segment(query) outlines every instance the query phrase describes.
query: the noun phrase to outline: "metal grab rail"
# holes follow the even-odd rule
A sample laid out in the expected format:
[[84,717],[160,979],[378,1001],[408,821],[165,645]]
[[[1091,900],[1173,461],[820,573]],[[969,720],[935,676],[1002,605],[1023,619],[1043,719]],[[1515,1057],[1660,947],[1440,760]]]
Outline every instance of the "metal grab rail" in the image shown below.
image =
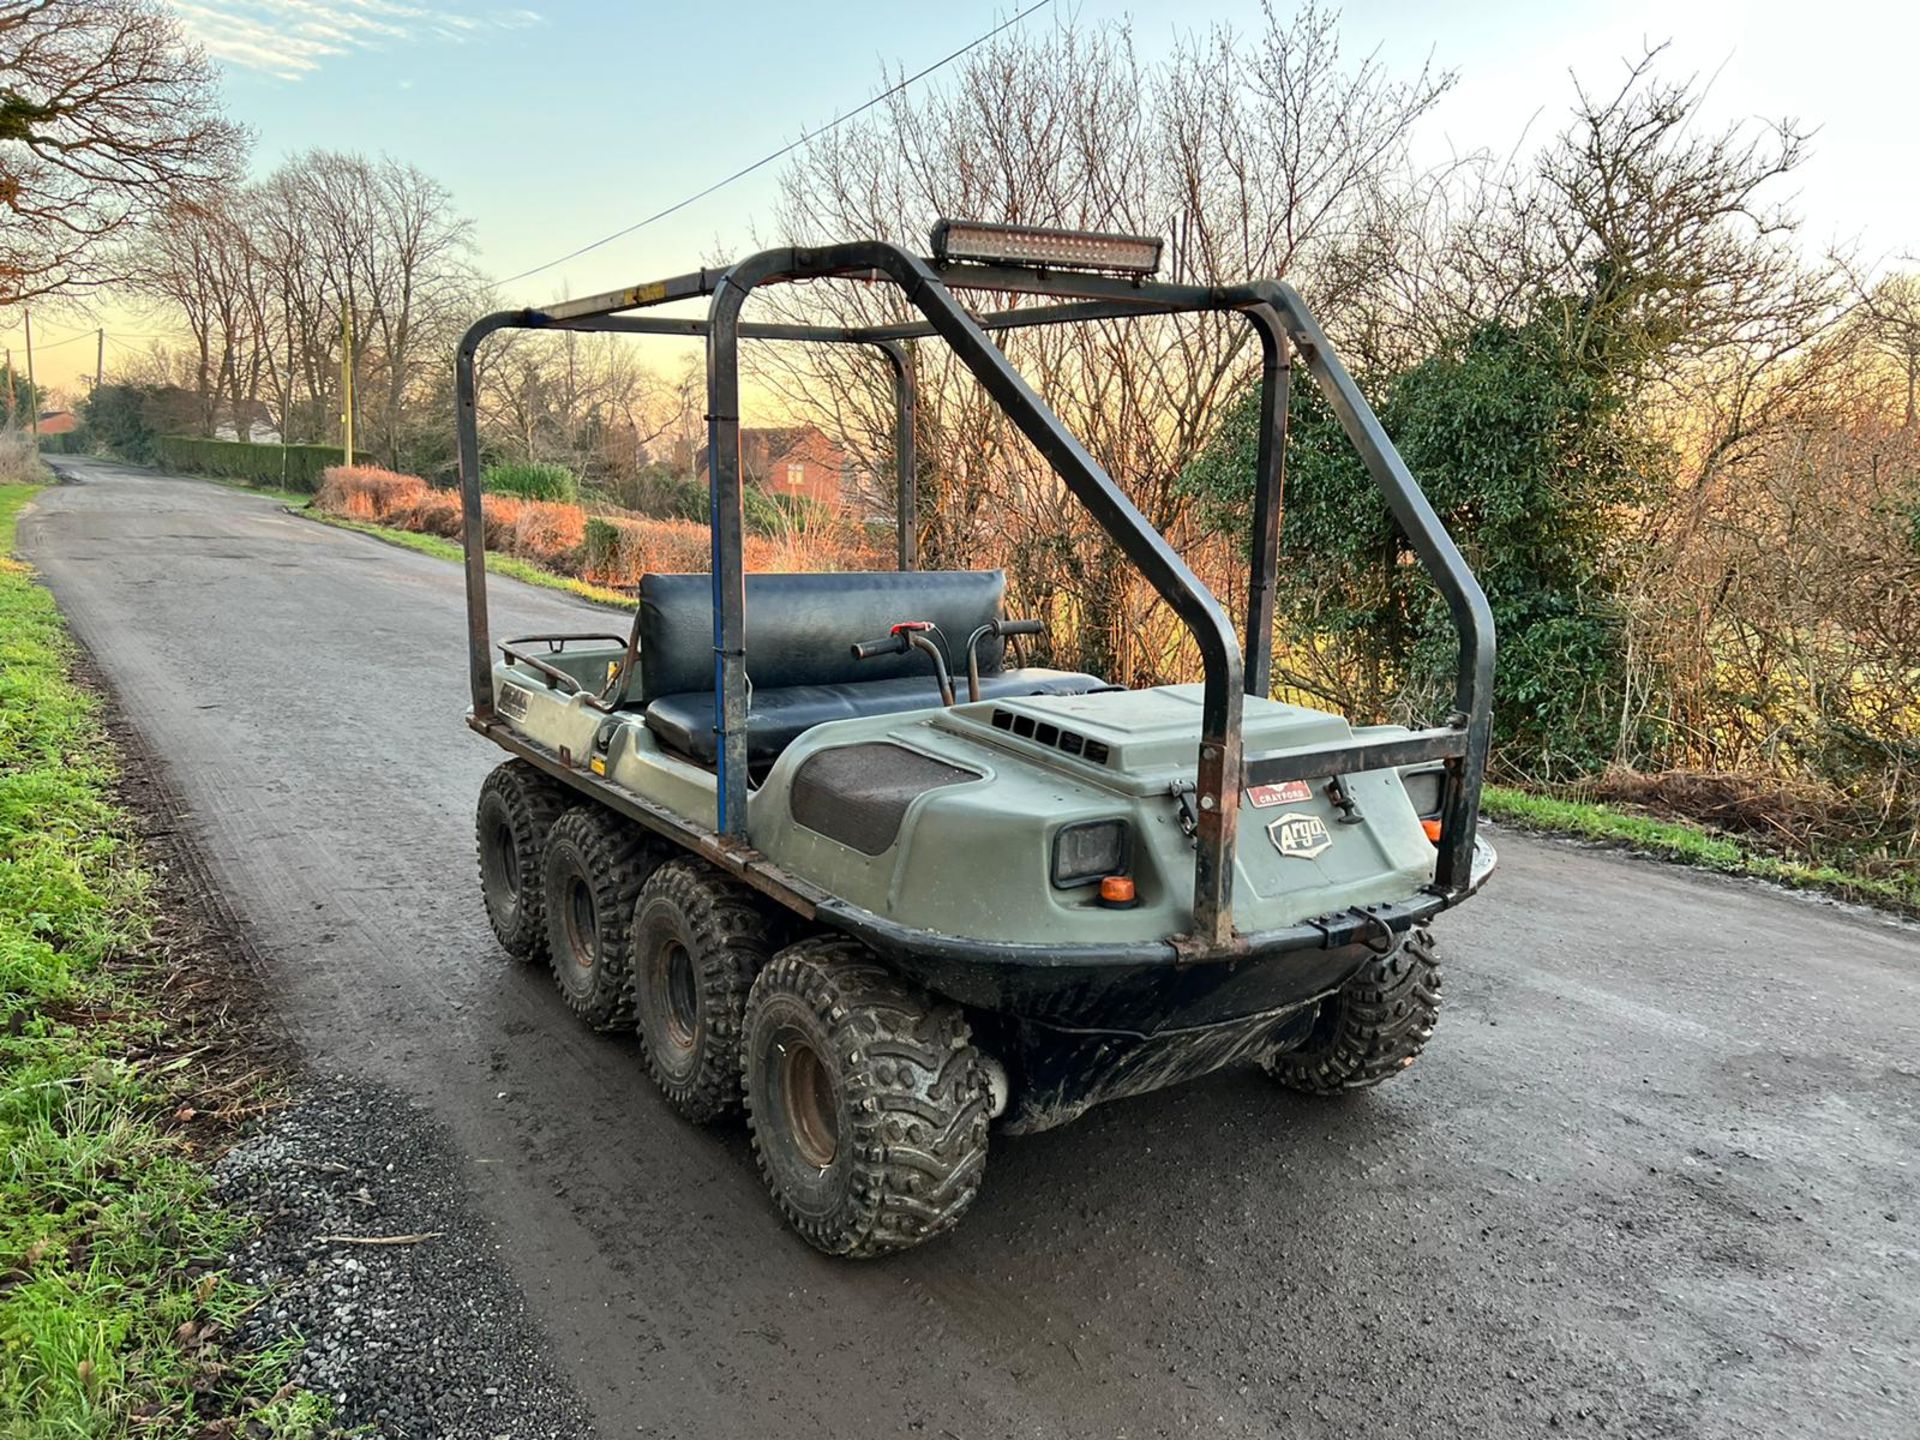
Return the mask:
[[[527,666],[546,679],[549,688],[563,688],[567,694],[583,693],[587,689],[577,678],[536,656],[523,651],[519,647],[536,643],[548,645],[550,653],[561,653],[567,643],[589,641],[610,642],[624,647],[628,645],[628,637],[608,633],[585,632],[521,637],[500,642],[499,649],[507,659]],[[587,693],[588,701],[603,712],[611,708],[600,701],[597,694]]]

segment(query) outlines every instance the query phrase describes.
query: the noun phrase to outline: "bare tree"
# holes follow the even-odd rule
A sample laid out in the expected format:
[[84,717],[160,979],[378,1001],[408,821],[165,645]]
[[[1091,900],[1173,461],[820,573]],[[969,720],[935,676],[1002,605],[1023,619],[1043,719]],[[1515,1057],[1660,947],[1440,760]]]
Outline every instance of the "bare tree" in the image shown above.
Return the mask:
[[260,296],[265,270],[238,213],[226,203],[204,207],[179,205],[170,208],[149,228],[130,265],[134,290],[158,302],[184,323],[196,357],[195,389],[200,399],[198,427],[201,434],[212,436],[224,409],[240,439],[247,439],[267,357],[268,342]]
[[[1049,32],[1009,34],[966,57],[945,86],[891,97],[868,118],[817,140],[784,179],[778,226],[793,244],[873,235],[916,247],[939,215],[1177,235],[1172,271],[1195,283],[1285,273],[1322,298],[1347,271],[1338,259],[1373,230],[1392,176],[1405,171],[1407,132],[1451,81],[1424,70],[1398,81],[1372,60],[1344,61],[1331,15],[1310,5],[1287,19],[1271,10],[1250,42],[1224,29],[1184,41],[1163,64],[1142,64],[1125,25],[1063,25]],[[1008,568],[1022,608],[1057,619],[1056,634],[1076,636],[1079,663],[1123,682],[1164,678],[1184,665],[1180,628],[942,347],[918,348],[922,550],[932,561],[990,554]],[[1154,523],[1170,534],[1230,558],[1235,543],[1197,534],[1180,476],[1258,363],[1258,347],[1239,318],[1185,315],[1052,328],[1004,336],[1008,353]],[[778,348],[762,379],[792,410],[836,432],[879,478],[891,448],[892,400],[883,370],[815,346]],[[903,318],[897,298],[874,287],[808,286],[787,313],[834,324]],[[1232,593],[1236,566],[1219,565],[1222,590]],[[872,508],[884,512],[888,495],[881,481]]]
[[1910,272],[1886,275],[1876,286],[1860,287],[1858,306],[1866,331],[1876,348],[1899,366],[1904,383],[1904,423],[1907,430],[1920,436],[1920,316],[1920,276]]
[[188,43],[170,8],[156,0],[0,0],[0,202],[8,221],[0,230],[0,305],[101,285],[116,277],[114,241],[171,206],[203,195],[231,181],[243,157],[245,133],[219,114],[215,71],[199,49]]

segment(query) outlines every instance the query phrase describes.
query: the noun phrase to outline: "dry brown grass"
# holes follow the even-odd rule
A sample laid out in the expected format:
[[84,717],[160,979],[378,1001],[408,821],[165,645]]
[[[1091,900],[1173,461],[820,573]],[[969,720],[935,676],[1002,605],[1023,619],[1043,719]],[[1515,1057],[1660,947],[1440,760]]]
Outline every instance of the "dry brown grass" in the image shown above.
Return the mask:
[[352,519],[382,523],[393,523],[390,517],[410,508],[431,489],[425,481],[417,477],[368,466],[335,466],[324,471],[321,486],[313,502],[320,508]]
[[546,567],[577,575],[580,568],[580,553],[584,538],[585,514],[579,506],[543,501],[521,501],[507,548],[512,552]]
[[[616,531],[615,544],[590,558],[585,541],[589,515],[579,506],[489,493],[483,497],[485,544],[490,551],[516,556],[550,571],[613,587],[634,587],[647,572],[702,572],[710,565],[710,544],[708,527],[697,523],[613,514],[594,517]],[[457,540],[462,534],[462,505],[456,492],[432,488],[419,478],[367,467],[341,467],[327,469],[315,502],[316,508],[348,519]],[[774,536],[748,534],[743,555],[747,570],[760,572],[840,570],[870,567],[878,562],[856,525],[820,524]]]
[[1660,815],[1694,821],[1724,832],[1757,836],[1791,851],[1818,855],[1824,848],[1820,842],[1830,833],[1844,833],[1855,819],[1845,798],[1829,787],[1810,781],[1765,774],[1671,770],[1647,773],[1614,766],[1590,783],[1593,799],[1632,806]]
[[35,454],[29,436],[18,431],[0,430],[0,483],[43,484],[51,480],[51,475]]

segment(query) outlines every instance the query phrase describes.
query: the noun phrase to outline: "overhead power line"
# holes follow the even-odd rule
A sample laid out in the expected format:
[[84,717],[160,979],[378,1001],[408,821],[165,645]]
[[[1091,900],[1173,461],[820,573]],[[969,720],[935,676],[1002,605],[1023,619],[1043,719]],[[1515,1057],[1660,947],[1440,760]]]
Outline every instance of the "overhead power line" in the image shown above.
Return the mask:
[[70,335],[59,340],[36,342],[33,347],[36,354],[64,345],[83,338],[94,338],[97,331],[90,329]]
[[703,189],[632,224],[549,261],[505,278],[499,284],[508,285],[538,274],[589,253],[667,217],[790,154],[904,90],[1052,4],[1054,0],[1037,0],[999,25],[850,110],[840,114],[825,125],[735,171]]

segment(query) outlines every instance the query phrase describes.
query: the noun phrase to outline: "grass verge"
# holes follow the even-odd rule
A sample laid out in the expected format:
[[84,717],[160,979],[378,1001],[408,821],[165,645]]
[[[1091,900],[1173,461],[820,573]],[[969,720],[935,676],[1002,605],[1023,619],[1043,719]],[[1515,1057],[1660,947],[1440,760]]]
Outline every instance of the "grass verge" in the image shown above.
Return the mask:
[[1873,876],[1781,857],[1742,843],[1739,839],[1690,823],[1626,811],[1604,804],[1568,800],[1490,784],[1483,793],[1483,811],[1495,820],[1519,828],[1554,833],[1617,846],[1659,858],[1722,873],[1757,878],[1790,887],[1818,891],[1912,915],[1920,915],[1920,882]]
[[[636,607],[634,596],[550,571],[517,557],[488,552],[487,572],[539,587],[565,592],[603,605],[630,610]],[[346,518],[315,510],[302,512],[315,521],[370,536],[408,550],[457,563],[464,562],[463,546],[445,538]]]
[[[462,546],[450,539],[343,517],[311,508],[312,494],[271,489],[219,477],[194,474],[190,477],[235,490],[272,497],[318,522],[372,537],[405,549],[457,563],[464,559]],[[627,593],[550,571],[518,557],[489,552],[487,559],[488,572],[542,588],[564,592],[603,605],[630,610],[636,607],[636,599]]]
[[[195,475],[190,477],[231,489],[272,497],[318,522],[369,536],[405,549],[460,564],[464,560],[462,545],[445,538],[343,517],[311,508],[312,494],[276,490],[218,477]],[[489,551],[486,564],[490,573],[542,588],[564,592],[606,606],[632,611],[637,603],[633,595],[545,569],[519,557]]]
[[95,698],[70,678],[76,656],[52,598],[10,554],[17,517],[39,487],[0,486],[0,1154],[0,1437],[113,1437],[135,1433],[308,1435],[326,1422],[322,1402],[284,1386],[286,1354],[236,1355],[223,1342],[258,1296],[226,1278],[221,1261],[244,1227],[213,1200],[204,1154],[239,1112],[258,1107],[272,1078],[236,1052],[226,998],[204,999],[177,961],[155,882],[140,866],[132,817],[115,802],[119,768]]

